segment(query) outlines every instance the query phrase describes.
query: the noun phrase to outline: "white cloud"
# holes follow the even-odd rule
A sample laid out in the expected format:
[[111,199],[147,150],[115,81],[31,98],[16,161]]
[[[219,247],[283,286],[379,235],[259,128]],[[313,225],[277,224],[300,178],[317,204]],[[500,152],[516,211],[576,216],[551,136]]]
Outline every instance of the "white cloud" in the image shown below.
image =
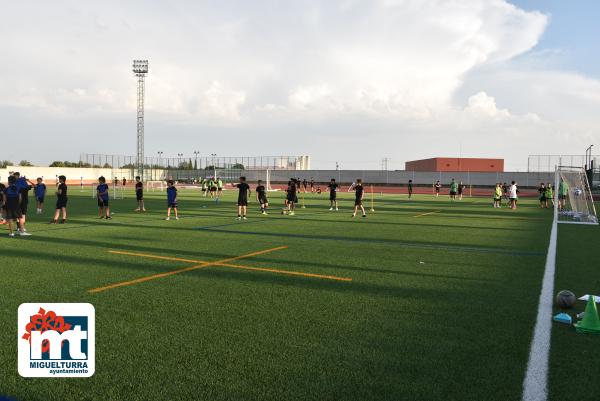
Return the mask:
[[[497,133],[499,138],[515,135],[539,135],[541,126],[561,118],[557,111],[566,96],[570,101],[566,108],[593,109],[598,102],[598,82],[567,74],[515,71],[510,60],[534,48],[549,22],[546,16],[536,12],[526,12],[503,0],[314,0],[310,1],[209,3],[188,1],[171,3],[149,2],[142,13],[136,4],[113,0],[85,4],[60,1],[33,5],[26,2],[10,3],[0,30],[0,50],[9,63],[0,63],[0,74],[11,79],[0,81],[0,109],[16,108],[37,116],[41,123],[57,116],[72,122],[66,129],[90,128],[82,119],[118,120],[135,112],[135,81],[130,71],[131,58],[149,57],[151,70],[147,82],[148,132],[161,129],[163,136],[184,143],[195,139],[198,127],[212,130],[236,128],[226,140],[213,135],[210,139],[227,147],[233,142],[240,144],[239,152],[253,151],[247,140],[248,133],[271,137],[286,132],[301,134],[303,141],[288,148],[279,141],[262,141],[255,152],[272,153],[310,153],[319,159],[319,141],[336,146],[336,150],[354,160],[366,157],[364,151],[373,152],[372,160],[384,155],[399,159],[416,157],[414,153],[438,152],[432,144],[443,150],[457,137],[478,141],[482,130]],[[362,137],[377,138],[377,143],[366,149],[356,143]],[[108,138],[105,152],[113,152],[110,143],[122,143]],[[169,151],[165,144],[155,144],[160,150]],[[120,140],[123,133],[106,134]],[[194,135],[187,134],[183,126],[189,126]]]

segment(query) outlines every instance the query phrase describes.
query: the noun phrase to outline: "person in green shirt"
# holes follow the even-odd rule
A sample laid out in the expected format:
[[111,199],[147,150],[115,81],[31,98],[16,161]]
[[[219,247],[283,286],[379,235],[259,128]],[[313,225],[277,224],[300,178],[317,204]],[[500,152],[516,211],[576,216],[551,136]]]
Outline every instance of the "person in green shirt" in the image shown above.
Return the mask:
[[208,191],[211,198],[215,197],[214,196],[214,189],[213,191],[214,185],[214,180],[212,177],[208,179]]
[[494,192],[494,197],[493,195],[494,203],[494,208],[501,208],[501,203],[503,192],[502,185],[499,183],[497,183]]
[[553,189],[551,183],[547,183],[546,187],[545,200],[545,207],[548,208],[549,206],[549,201],[551,202],[554,207],[553,193]]
[[207,182],[206,178],[203,178],[201,183],[202,193],[203,191],[203,195],[205,198],[208,194],[207,187]]
[[456,201],[456,197],[458,190],[458,185],[457,183],[453,178],[450,185],[450,199],[454,201],[455,199]]
[[217,181],[217,188],[218,192],[217,196],[220,197],[222,194],[223,186],[223,182],[221,178],[218,178]]
[[563,181],[562,180],[559,184],[558,193],[558,209],[561,210],[565,207],[566,201],[566,196],[567,198],[569,188],[567,183]]

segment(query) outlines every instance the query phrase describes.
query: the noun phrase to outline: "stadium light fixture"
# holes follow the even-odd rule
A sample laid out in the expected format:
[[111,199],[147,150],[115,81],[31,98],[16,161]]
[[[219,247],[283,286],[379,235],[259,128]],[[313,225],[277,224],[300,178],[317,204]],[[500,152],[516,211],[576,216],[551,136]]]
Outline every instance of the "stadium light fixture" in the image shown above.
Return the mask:
[[132,70],[137,78],[137,151],[136,162],[137,174],[144,179],[143,169],[144,171],[144,109],[145,87],[145,77],[149,70],[148,67],[148,60],[133,60],[133,68]]

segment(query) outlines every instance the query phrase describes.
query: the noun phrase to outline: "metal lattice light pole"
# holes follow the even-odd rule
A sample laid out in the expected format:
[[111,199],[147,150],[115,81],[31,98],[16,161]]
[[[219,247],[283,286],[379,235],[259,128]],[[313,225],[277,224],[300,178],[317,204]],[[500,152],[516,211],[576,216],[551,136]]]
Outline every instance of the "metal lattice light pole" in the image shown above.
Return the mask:
[[137,174],[144,179],[144,108],[145,86],[145,78],[148,71],[148,60],[133,60],[133,71],[137,79],[137,151],[136,166]]

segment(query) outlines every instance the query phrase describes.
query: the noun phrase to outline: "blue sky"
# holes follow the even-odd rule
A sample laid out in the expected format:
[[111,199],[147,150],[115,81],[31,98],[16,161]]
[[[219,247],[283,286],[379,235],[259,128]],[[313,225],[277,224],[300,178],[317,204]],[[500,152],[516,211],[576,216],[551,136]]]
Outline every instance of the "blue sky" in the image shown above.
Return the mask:
[[310,154],[315,168],[335,168],[336,161],[345,169],[379,169],[383,158],[388,158],[392,169],[402,169],[406,160],[439,156],[464,156],[505,158],[508,170],[525,170],[529,154],[582,153],[590,143],[599,143],[600,107],[599,5],[592,1],[418,0],[263,0],[252,2],[237,0],[118,1],[88,2],[57,0],[50,2],[9,2],[0,15],[0,53],[6,61],[0,65],[0,130],[3,138],[17,138],[28,146],[0,146],[0,159],[27,160],[42,164],[56,159],[77,160],[79,153],[136,154],[135,81],[131,71],[131,59],[146,58],[150,60],[146,105],[146,155],[175,154],[200,150],[203,155],[244,156]]
[[576,71],[600,79],[600,51],[598,39],[600,35],[600,1],[588,0],[567,1],[563,0],[514,0],[512,3],[526,10],[538,10],[550,16],[550,22],[539,42],[532,51],[537,52],[547,50],[561,50],[552,61],[557,68]]

